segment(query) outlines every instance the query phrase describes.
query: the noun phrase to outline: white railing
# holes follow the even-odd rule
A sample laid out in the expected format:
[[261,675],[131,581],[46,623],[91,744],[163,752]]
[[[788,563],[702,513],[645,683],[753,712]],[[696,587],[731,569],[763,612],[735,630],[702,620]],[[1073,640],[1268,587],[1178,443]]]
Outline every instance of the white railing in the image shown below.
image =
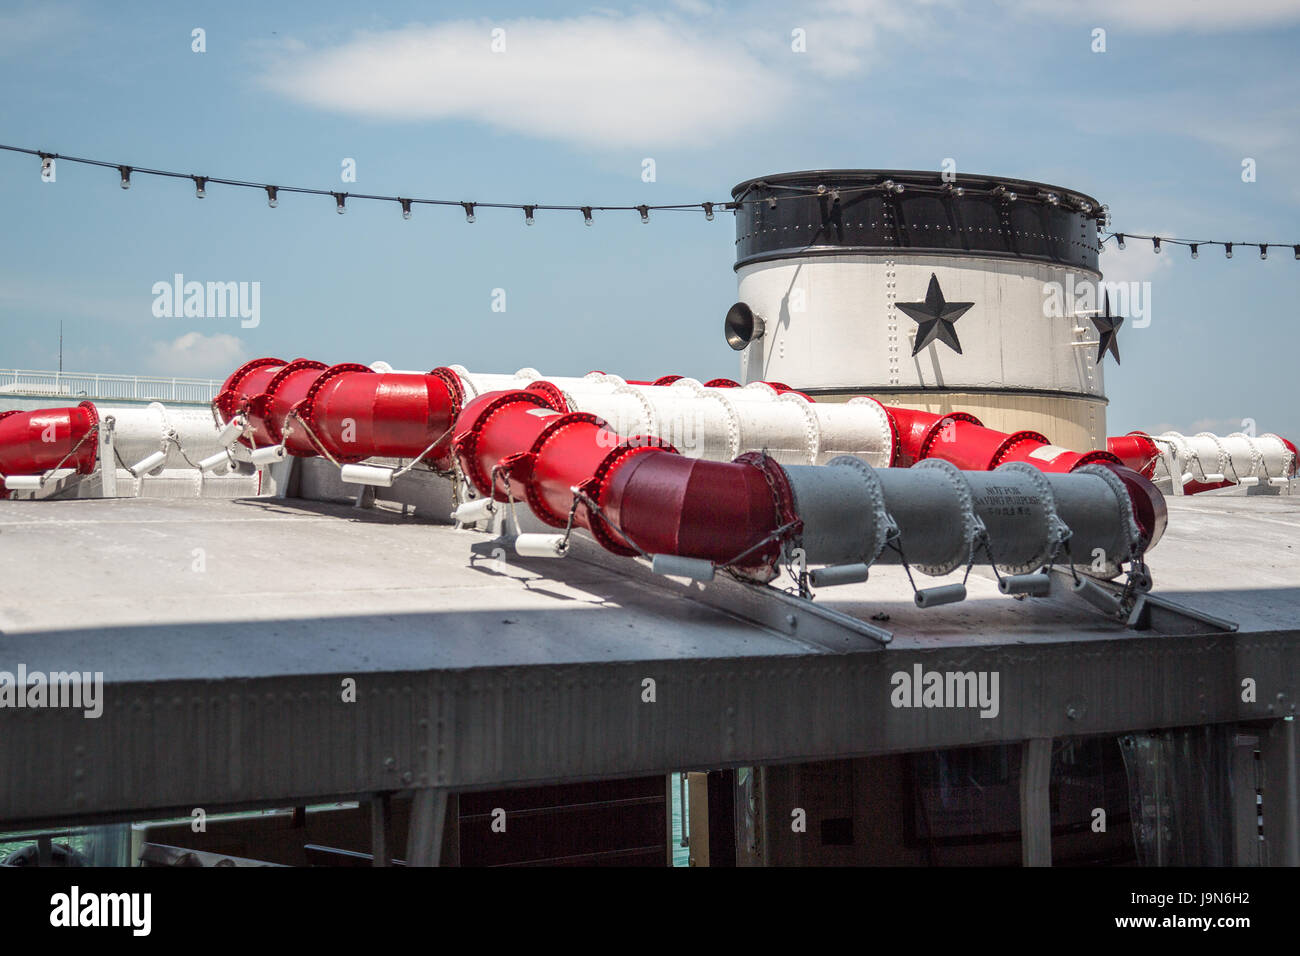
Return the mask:
[[5,369],[0,369],[0,398],[6,395],[65,398],[69,400],[121,400],[202,403],[211,402],[220,388],[222,382],[205,379]]

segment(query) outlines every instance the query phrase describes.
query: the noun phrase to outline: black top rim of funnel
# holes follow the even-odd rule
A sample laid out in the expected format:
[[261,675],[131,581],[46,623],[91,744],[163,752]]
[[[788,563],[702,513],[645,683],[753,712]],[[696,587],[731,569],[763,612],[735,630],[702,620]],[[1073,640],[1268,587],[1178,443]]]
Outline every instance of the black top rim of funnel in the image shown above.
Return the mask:
[[[732,187],[731,196],[737,201],[754,188],[792,186],[815,188],[819,185],[842,190],[878,185],[889,179],[903,186],[947,186],[943,171],[930,170],[848,169],[825,169],[788,172],[752,178]],[[980,174],[955,173],[951,185],[967,189],[986,189],[991,191],[1001,185],[1026,200],[1044,200],[1049,193],[1077,204],[1081,201],[1091,206],[1094,212],[1100,210],[1102,203],[1086,193],[1043,182]]]
[[733,189],[736,214],[736,269],[758,262],[798,257],[854,254],[967,256],[1038,262],[1098,272],[1098,230],[1105,225],[1106,212],[1095,199],[1080,192],[1026,180],[959,174],[946,183],[942,172],[894,170],[810,170],[748,180]]

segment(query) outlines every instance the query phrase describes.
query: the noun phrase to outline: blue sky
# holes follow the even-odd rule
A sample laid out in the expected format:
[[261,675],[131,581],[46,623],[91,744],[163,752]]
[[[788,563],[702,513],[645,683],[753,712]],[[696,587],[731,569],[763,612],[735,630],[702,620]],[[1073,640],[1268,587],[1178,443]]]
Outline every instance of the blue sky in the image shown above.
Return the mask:
[[[1300,242],[1300,2],[1221,3],[1198,0],[1061,4],[1032,0],[975,3],[844,0],[798,4],[680,2],[616,7],[569,4],[169,4],[0,4],[0,142],[178,171],[350,191],[483,201],[613,204],[724,200],[735,183],[768,173],[809,168],[937,168],[952,156],[960,171],[1048,181],[1108,202],[1116,230],[1245,242]],[[7,226],[0,241],[0,367],[55,368],[59,321],[64,323],[66,369],[222,377],[243,359],[263,355],[506,371],[529,365],[551,374],[736,376],[739,364],[722,339],[721,318],[735,297],[732,215],[695,213],[603,214],[587,229],[578,213],[541,213],[529,229],[518,212],[482,210],[470,226],[459,209],[418,207],[409,222],[390,204],[352,202],[340,217],[327,197],[284,196],[273,211],[261,193],[216,185],[198,202],[190,182],[139,177],[123,192],[114,171],[59,164],[55,184],[41,183],[35,158],[0,152],[0,203]],[[1290,251],[1203,251],[1199,259],[1133,242],[1102,257],[1106,278],[1152,281],[1152,324],[1121,332],[1122,368],[1107,370],[1111,434],[1138,427],[1233,431],[1249,416],[1261,430],[1300,436],[1296,383],[1300,265]],[[242,329],[237,319],[155,318],[151,288],[179,272],[194,280],[261,282],[261,325]],[[505,29],[506,54],[488,53],[492,28]],[[340,182],[343,159],[356,160],[357,183]],[[1257,181],[1241,182],[1244,157],[1256,160]],[[206,53],[191,51],[193,28],[206,31]],[[791,51],[793,29],[806,31],[807,52]],[[1106,29],[1106,53],[1091,51],[1096,27]],[[492,312],[493,289],[505,289],[507,311]],[[655,159],[656,182],[641,181],[644,158]]]

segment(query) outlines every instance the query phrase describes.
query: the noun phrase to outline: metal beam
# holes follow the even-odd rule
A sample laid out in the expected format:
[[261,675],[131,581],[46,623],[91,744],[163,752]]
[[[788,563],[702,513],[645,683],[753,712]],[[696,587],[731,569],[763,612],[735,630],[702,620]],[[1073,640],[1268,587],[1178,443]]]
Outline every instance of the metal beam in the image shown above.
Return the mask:
[[1258,866],[1262,864],[1258,818],[1259,814],[1257,785],[1260,762],[1256,755],[1261,735],[1246,726],[1234,735],[1230,759],[1232,782],[1231,818],[1233,833],[1233,866]]
[[1051,836],[1050,783],[1052,744],[1051,738],[1033,738],[1023,742],[1020,775],[1020,812],[1022,855],[1022,864],[1027,867],[1050,867],[1052,863]]
[[[468,789],[661,773],[684,767],[734,767],[1149,729],[1270,719],[1269,701],[1241,702],[1240,675],[1263,674],[1292,701],[1300,688],[1300,643],[1281,633],[1017,645],[949,646],[723,660],[697,658],[365,674],[356,704],[339,702],[339,674],[105,684],[103,717],[89,721],[72,709],[5,709],[6,746],[0,749],[0,819],[17,826],[120,812],[147,819],[164,809],[314,802],[340,794],[429,787]],[[983,718],[977,708],[899,708],[891,705],[891,675],[918,667],[936,672],[998,672],[999,712]],[[70,755],[35,775],[28,770],[42,752]],[[657,681],[656,703],[641,699],[646,677]],[[140,785],[122,786],[124,759]]]
[[1300,865],[1300,754],[1296,718],[1288,717],[1274,723],[1262,736],[1260,744],[1263,769],[1264,850],[1266,863],[1270,865],[1296,867]]
[[407,853],[407,865],[413,867],[433,867],[440,866],[448,800],[446,788],[424,788],[413,793]]
[[377,795],[370,801],[371,825],[372,865],[376,867],[390,867],[393,854],[391,805],[390,794],[385,793]]

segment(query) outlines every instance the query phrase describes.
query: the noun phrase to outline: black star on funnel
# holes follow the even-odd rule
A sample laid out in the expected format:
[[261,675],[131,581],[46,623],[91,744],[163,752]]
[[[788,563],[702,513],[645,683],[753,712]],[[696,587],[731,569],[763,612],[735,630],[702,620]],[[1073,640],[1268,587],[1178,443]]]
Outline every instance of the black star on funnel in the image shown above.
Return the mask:
[[1108,290],[1105,294],[1103,314],[1092,317],[1092,321],[1099,334],[1099,345],[1096,362],[1098,365],[1102,362],[1107,351],[1111,352],[1115,357],[1117,365],[1121,363],[1117,340],[1117,334],[1124,320],[1122,316],[1111,316],[1109,308]]
[[946,302],[941,291],[936,275],[932,273],[924,302],[897,303],[898,308],[918,323],[916,342],[912,353],[913,357],[935,340],[941,341],[961,355],[962,351],[954,325],[955,321],[973,306],[974,302]]

